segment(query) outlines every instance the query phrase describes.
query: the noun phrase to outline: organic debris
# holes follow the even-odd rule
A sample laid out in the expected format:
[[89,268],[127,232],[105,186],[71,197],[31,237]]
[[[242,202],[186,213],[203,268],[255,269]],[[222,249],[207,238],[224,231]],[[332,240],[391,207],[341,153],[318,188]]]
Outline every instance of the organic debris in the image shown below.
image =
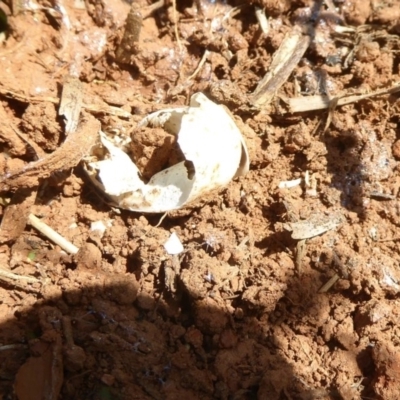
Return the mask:
[[300,240],[308,239],[322,234],[330,230],[335,229],[341,224],[341,218],[338,216],[333,216],[313,215],[312,219],[308,220],[293,222],[289,222],[283,225],[285,229],[291,232],[291,236],[293,239]]

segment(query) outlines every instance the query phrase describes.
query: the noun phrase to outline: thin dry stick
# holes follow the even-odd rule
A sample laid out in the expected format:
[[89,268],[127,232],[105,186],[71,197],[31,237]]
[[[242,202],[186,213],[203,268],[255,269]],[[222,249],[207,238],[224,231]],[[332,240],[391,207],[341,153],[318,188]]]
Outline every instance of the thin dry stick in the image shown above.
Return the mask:
[[143,233],[145,234],[141,236],[141,240],[142,240],[147,237],[148,233],[152,230],[151,229],[159,227],[168,214],[168,212],[165,212],[161,217],[158,223],[154,226],[155,227],[151,226]]
[[394,238],[380,239],[374,241],[376,242],[383,242],[396,241],[400,240],[400,237],[392,237]]
[[179,37],[178,26],[177,16],[176,5],[176,0],[172,0],[173,9],[174,29],[175,35],[179,49],[180,52],[182,52],[182,44]]
[[18,349],[27,349],[28,347],[28,345],[26,344],[11,344],[7,345],[4,345],[0,346],[0,352],[3,351]]
[[147,18],[148,17],[155,11],[156,11],[164,6],[165,2],[165,0],[160,0],[156,2],[143,9],[142,13],[143,19]]
[[336,97],[332,99],[329,106],[329,110],[322,133],[324,134],[328,129],[333,118],[335,110],[338,104],[338,100],[340,100]]
[[299,97],[288,99],[282,99],[288,104],[290,113],[304,112],[330,108],[333,101],[337,101],[337,106],[341,106],[345,105],[376,96],[389,94],[393,94],[400,91],[400,82],[398,82],[389,88],[381,89],[369,93],[356,95],[343,95],[340,97],[331,98],[327,96],[318,95],[316,96]]
[[306,246],[307,239],[302,239],[297,242],[295,254],[295,264],[297,268],[297,272],[300,273],[302,272],[302,262],[307,250],[307,244]]
[[[57,105],[60,103],[60,99],[53,97],[28,96],[18,93],[4,87],[0,87],[0,94],[8,98],[14,99],[21,102],[26,103],[46,102],[50,102]],[[109,105],[105,103],[103,104],[83,104],[82,107],[86,110],[90,112],[95,114],[100,113],[104,113],[117,116],[124,118],[131,118],[132,116],[130,113],[120,108]]]
[[193,78],[197,76],[197,74],[198,74],[205,63],[210,53],[209,50],[205,50],[205,51],[197,67],[190,77],[186,80],[189,81],[193,79]]
[[88,113],[82,120],[77,131],[70,133],[65,141],[54,152],[39,160],[29,163],[20,170],[5,174],[0,177],[0,191],[18,190],[24,188],[30,188],[37,187],[43,179],[47,178],[55,171],[67,170],[76,166],[89,153],[92,146],[96,143],[100,129],[100,122]]
[[155,228],[159,227],[165,218],[168,214],[168,212],[165,212],[162,216],[159,221],[155,227]]
[[260,28],[264,35],[268,35],[270,29],[268,20],[265,14],[265,10],[258,7],[256,7],[255,14],[259,24]]
[[12,279],[10,280],[21,281],[25,281],[31,283],[37,283],[41,282],[37,279],[33,277],[18,275],[6,270],[2,269],[0,269],[0,279],[2,278],[6,278],[7,280]]
[[340,278],[338,274],[336,274],[330,278],[319,290],[318,293],[326,293]]
[[3,86],[0,86],[0,94],[4,95],[5,97],[17,100],[25,103],[36,102],[50,102],[55,104],[59,104],[60,100],[59,98],[52,97],[30,96],[26,96],[26,95],[15,92]]
[[40,287],[36,287],[29,285],[20,283],[18,280],[12,280],[7,278],[0,275],[0,280],[1,280],[7,283],[14,288],[17,288],[23,290],[21,291],[36,293],[36,294],[40,293],[41,289]]
[[74,245],[43,222],[38,218],[31,213],[28,218],[28,223],[52,241],[58,245],[64,250],[68,253],[72,254],[76,254],[80,249]]

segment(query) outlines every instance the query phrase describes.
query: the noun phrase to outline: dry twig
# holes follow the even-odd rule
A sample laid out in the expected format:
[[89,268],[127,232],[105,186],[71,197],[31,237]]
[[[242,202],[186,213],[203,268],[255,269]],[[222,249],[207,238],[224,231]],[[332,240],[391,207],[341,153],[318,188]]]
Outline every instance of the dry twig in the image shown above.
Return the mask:
[[7,279],[5,280],[11,280],[24,281],[30,283],[37,283],[41,282],[36,278],[27,276],[18,275],[4,269],[0,268],[0,279],[5,278]]
[[176,0],[172,0],[173,10],[174,30],[176,39],[180,53],[182,52],[182,45],[181,41],[179,37],[178,26],[178,20],[176,4]]
[[21,170],[5,174],[0,180],[0,191],[16,190],[23,188],[30,188],[38,186],[41,180],[47,178],[56,171],[65,170],[75,167],[85,155],[87,155],[97,140],[100,127],[100,122],[88,113],[80,124],[76,132],[71,133],[60,147],[51,154],[44,158],[28,164]]
[[52,241],[58,245],[64,250],[68,253],[72,254],[76,254],[80,249],[74,245],[47,225],[34,215],[30,214],[28,218],[28,222],[36,229]]
[[268,20],[265,14],[265,10],[258,7],[256,7],[255,14],[259,24],[260,28],[264,35],[268,35],[270,29],[269,25]]
[[337,106],[341,106],[353,103],[376,96],[392,94],[400,91],[400,82],[398,82],[389,88],[381,89],[368,93],[353,95],[355,94],[345,94],[340,96],[334,97],[325,96],[321,95],[291,98],[282,99],[288,104],[290,113],[294,113],[312,111],[330,108],[333,102],[337,101]]
[[[0,94],[8,98],[14,99],[21,102],[26,103],[49,102],[58,105],[61,99],[53,97],[27,96],[23,94],[18,93],[4,87],[0,87]],[[117,107],[111,106],[105,103],[101,104],[87,104],[83,103],[82,106],[83,109],[94,114],[105,114],[114,115],[119,117],[128,119],[132,117],[130,113],[122,109]]]

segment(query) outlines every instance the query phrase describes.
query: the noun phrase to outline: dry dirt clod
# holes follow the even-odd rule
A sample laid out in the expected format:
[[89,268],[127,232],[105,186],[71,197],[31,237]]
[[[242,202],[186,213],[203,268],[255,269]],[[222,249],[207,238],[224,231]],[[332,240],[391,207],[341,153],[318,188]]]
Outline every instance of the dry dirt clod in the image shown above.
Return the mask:
[[37,194],[36,189],[20,189],[15,192],[10,203],[5,210],[0,225],[0,243],[16,240],[22,233],[24,231],[31,208],[35,201]]
[[12,127],[13,126],[11,120],[7,114],[2,103],[0,101],[0,118],[1,122],[0,137],[1,142],[6,144],[9,149],[10,154],[16,156],[20,156],[26,153],[26,145],[21,137],[16,133]]

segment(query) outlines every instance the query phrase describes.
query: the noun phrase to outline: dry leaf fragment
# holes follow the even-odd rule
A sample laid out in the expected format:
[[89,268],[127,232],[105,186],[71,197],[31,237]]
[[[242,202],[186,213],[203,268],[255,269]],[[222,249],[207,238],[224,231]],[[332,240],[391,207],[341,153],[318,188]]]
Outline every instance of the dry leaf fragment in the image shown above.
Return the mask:
[[280,181],[278,185],[278,188],[283,189],[292,188],[300,185],[302,181],[302,178],[298,178],[298,179],[284,181]]
[[249,97],[254,106],[261,107],[269,103],[278,90],[287,80],[309,46],[311,39],[308,35],[303,36],[300,32],[293,30],[287,34],[282,42],[280,47],[275,53],[267,74],[264,77],[259,83],[253,94]]
[[318,215],[309,220],[300,221],[296,222],[290,222],[283,225],[285,229],[292,232],[291,238],[298,240],[308,239],[322,234],[330,230],[337,228],[341,223],[341,217],[324,216]]
[[77,129],[80,114],[83,102],[83,89],[81,81],[79,79],[72,76],[67,76],[64,82],[60,103],[59,110],[59,114],[65,117],[66,121],[66,125],[65,130],[66,134],[73,132]]

